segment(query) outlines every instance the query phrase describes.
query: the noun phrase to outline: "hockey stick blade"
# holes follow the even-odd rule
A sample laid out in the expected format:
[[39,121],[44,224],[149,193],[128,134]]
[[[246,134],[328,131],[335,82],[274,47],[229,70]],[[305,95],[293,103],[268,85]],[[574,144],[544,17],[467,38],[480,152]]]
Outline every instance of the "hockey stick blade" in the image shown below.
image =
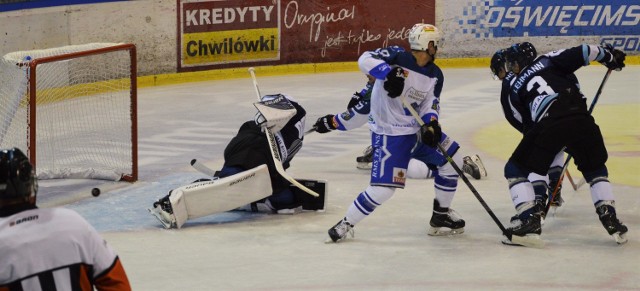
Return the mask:
[[215,176],[215,171],[197,160],[198,159],[192,159],[190,163],[193,168],[202,173],[208,176],[212,176],[211,177]]

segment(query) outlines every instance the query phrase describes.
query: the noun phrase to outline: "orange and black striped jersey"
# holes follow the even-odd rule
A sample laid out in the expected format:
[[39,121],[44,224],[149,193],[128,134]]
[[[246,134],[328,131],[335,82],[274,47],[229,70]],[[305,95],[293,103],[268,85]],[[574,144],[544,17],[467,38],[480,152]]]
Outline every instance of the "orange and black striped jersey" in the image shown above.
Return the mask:
[[91,225],[75,211],[63,208],[51,208],[49,209],[33,209],[24,211],[5,217],[0,217],[0,291],[29,290],[93,290],[94,286],[98,290],[131,290],[127,276],[118,257],[114,251]]

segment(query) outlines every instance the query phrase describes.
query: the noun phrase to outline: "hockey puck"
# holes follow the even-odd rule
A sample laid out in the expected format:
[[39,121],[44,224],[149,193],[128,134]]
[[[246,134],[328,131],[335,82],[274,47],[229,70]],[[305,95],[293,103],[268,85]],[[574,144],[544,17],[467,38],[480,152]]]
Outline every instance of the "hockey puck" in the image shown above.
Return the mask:
[[94,197],[98,197],[100,194],[100,189],[98,188],[93,188],[91,191],[91,193]]

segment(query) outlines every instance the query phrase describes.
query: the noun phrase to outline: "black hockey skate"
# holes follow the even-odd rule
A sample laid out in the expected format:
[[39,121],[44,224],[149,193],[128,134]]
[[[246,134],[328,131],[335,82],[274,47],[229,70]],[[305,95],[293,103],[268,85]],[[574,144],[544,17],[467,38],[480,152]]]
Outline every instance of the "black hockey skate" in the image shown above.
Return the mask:
[[368,170],[372,168],[373,154],[373,150],[371,146],[368,146],[363,152],[363,156],[360,156],[356,158],[357,166],[358,169],[361,169]]
[[346,222],[346,218],[341,219],[338,223],[328,230],[329,239],[325,242],[327,243],[334,242],[334,243],[344,239],[346,239],[346,238],[349,233],[353,239],[354,235],[354,231],[353,229],[354,225],[353,225],[347,221]]
[[434,200],[433,213],[430,222],[430,228],[428,231],[428,235],[433,236],[440,236],[461,234],[465,232],[464,231],[465,221],[452,209],[448,208],[440,207],[439,203],[435,198]]
[[518,215],[511,218],[512,227],[507,228],[507,232],[511,235],[511,239],[506,237],[501,243],[508,245],[536,247],[541,248],[544,246],[544,242],[540,238],[542,222],[542,215],[543,211],[540,204],[534,204],[531,208]]
[[627,242],[626,234],[629,229],[617,219],[615,208],[612,201],[600,201],[596,206],[596,211],[602,224],[609,235],[613,236],[618,244],[623,244]]
[[173,216],[173,211],[171,203],[169,198],[170,194],[165,196],[157,201],[153,203],[153,207],[147,210],[160,221],[164,228],[168,229],[176,226],[176,220],[174,214]]

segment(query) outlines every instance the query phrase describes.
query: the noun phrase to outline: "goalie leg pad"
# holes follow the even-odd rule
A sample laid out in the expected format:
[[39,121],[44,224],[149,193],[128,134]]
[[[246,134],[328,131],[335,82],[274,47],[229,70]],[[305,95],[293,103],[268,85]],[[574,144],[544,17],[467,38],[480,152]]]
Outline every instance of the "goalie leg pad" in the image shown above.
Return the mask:
[[179,228],[188,220],[223,212],[229,211],[258,200],[263,199],[271,195],[272,188],[269,173],[265,164],[258,167],[223,178],[210,181],[200,182],[188,185],[172,190],[170,200],[175,218],[176,222],[176,227]]

